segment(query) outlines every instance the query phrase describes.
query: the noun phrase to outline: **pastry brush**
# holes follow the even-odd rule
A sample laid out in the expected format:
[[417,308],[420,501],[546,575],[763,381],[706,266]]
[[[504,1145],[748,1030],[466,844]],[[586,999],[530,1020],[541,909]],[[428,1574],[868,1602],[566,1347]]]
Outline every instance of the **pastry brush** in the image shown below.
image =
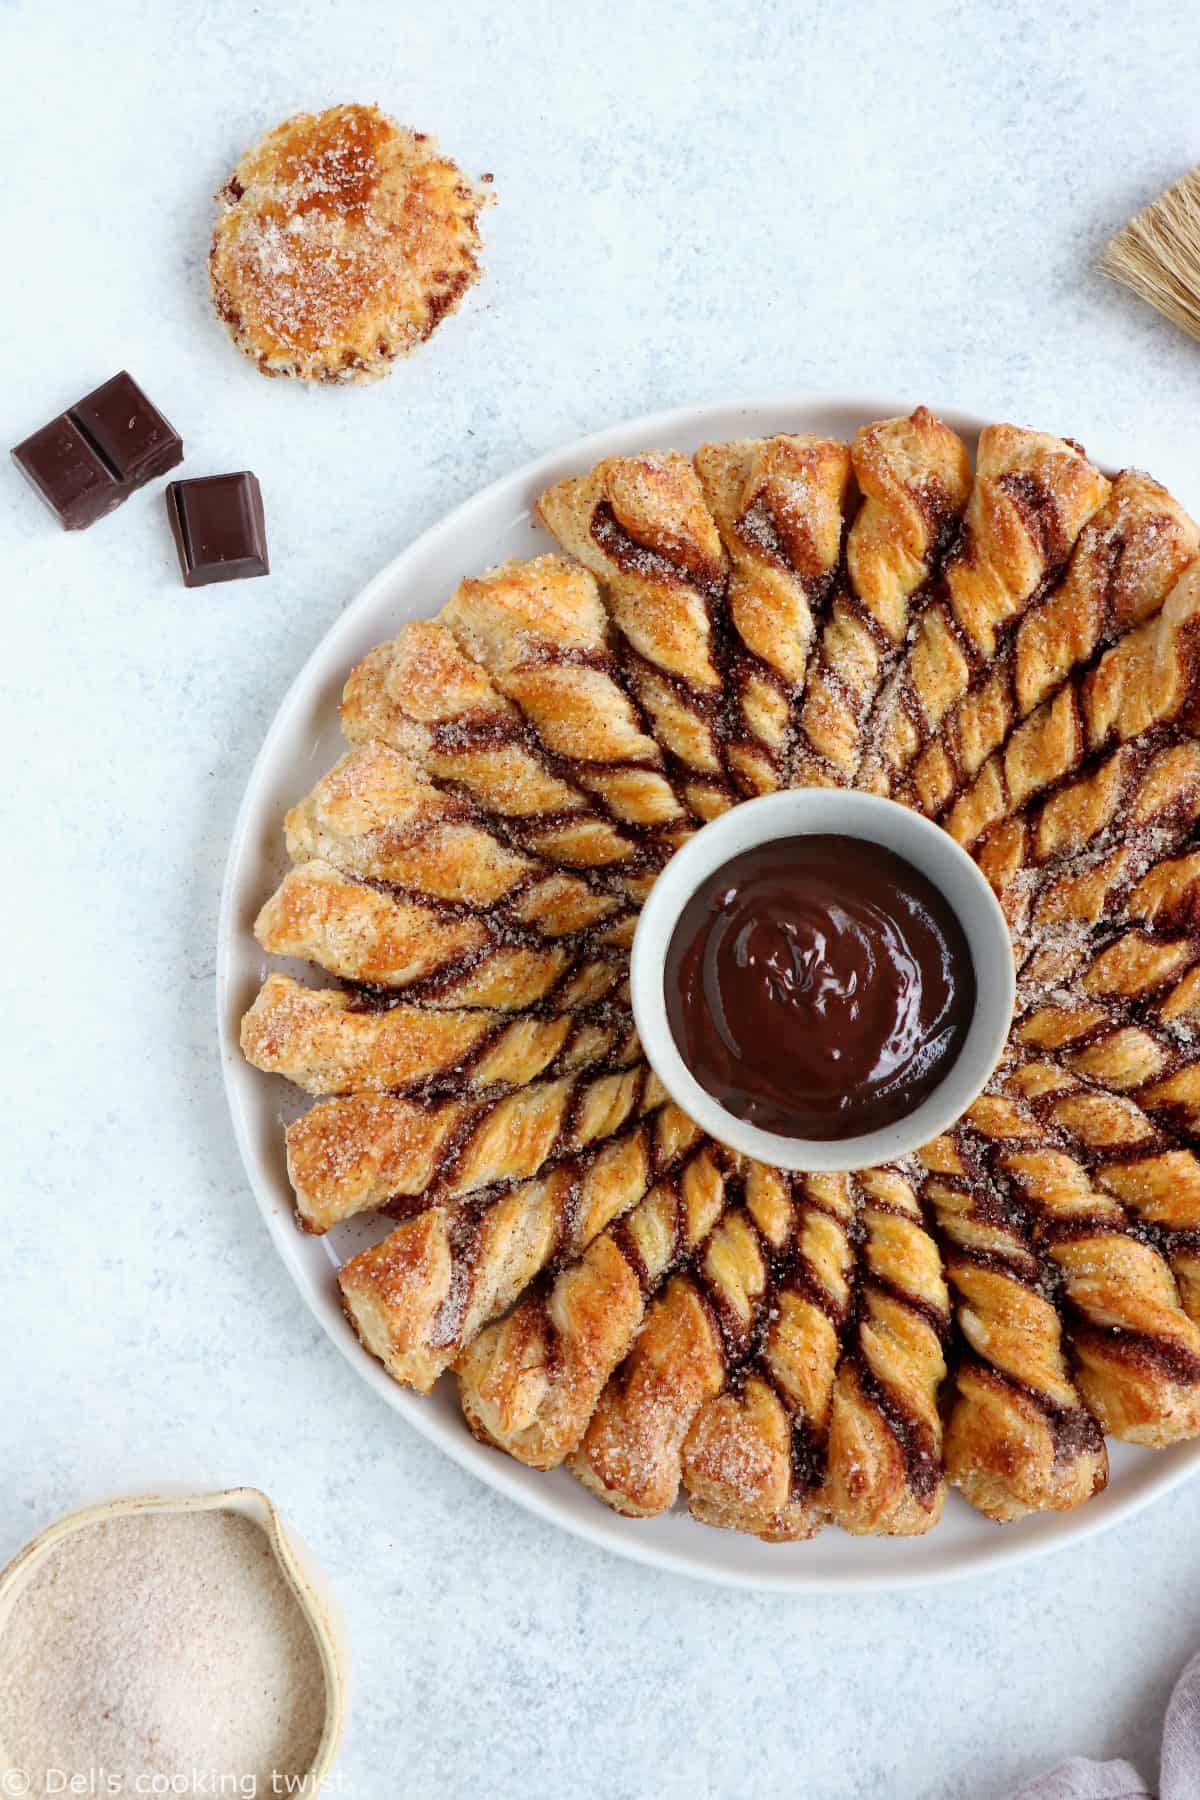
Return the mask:
[[1107,245],[1100,264],[1105,272],[1128,287],[1193,336],[1200,339],[1200,167],[1194,168],[1135,216]]

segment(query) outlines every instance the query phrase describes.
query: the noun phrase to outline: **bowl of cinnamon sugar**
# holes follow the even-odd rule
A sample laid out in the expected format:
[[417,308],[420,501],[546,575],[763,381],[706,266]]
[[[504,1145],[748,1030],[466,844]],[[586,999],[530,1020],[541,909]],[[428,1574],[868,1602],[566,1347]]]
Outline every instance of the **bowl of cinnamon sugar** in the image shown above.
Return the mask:
[[39,1534],[0,1575],[0,1794],[316,1794],[336,1759],[345,1718],[349,1657],[340,1613],[311,1555],[284,1524],[269,1497],[254,1488],[220,1492],[154,1495],[110,1501],[70,1515]]

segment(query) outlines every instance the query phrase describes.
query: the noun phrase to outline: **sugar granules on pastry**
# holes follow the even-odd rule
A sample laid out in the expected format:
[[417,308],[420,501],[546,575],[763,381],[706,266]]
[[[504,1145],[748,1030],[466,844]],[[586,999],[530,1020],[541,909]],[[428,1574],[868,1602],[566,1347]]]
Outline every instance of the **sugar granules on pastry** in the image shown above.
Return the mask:
[[[29,1778],[32,1795],[62,1791],[61,1774],[110,1782],[85,1791],[133,1792],[157,1779],[156,1792],[272,1792],[272,1776],[301,1778],[311,1766],[324,1728],[326,1701],[322,1659],[307,1618],[283,1576],[266,1534],[248,1518],[229,1510],[122,1514],[74,1531],[45,1556],[20,1594],[0,1635],[0,1744]],[[222,1775],[240,1786],[217,1785]]]

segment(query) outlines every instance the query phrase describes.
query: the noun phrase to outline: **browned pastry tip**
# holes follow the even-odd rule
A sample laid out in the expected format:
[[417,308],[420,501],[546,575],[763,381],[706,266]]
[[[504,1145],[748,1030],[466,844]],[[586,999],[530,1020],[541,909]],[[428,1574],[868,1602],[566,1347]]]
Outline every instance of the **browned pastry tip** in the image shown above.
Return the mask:
[[378,738],[414,759],[432,778],[468,794],[482,810],[501,821],[522,847],[572,869],[608,869],[635,860],[637,846],[540,749],[519,710],[500,693],[481,666],[463,653],[448,627],[434,620],[414,620],[405,625],[395,639],[364,656],[348,677],[341,708],[342,728],[352,744]]
[[1106,1433],[1125,1440],[1160,1447],[1200,1433],[1200,1330],[1184,1311],[1168,1261],[1137,1227],[1117,1199],[1090,1181],[1086,1170],[1026,1104],[992,1093],[979,1098],[968,1111],[969,1128],[991,1147],[992,1160],[1006,1186],[1032,1218],[1035,1237],[1058,1272],[1070,1330],[1070,1344],[1080,1392]]
[[579,1256],[604,1229],[638,1203],[654,1180],[674,1166],[699,1135],[696,1127],[670,1105],[636,1127],[572,1157],[536,1179],[521,1182],[498,1197],[484,1195],[466,1206],[437,1202],[400,1225],[379,1244],[355,1256],[338,1274],[344,1307],[362,1341],[400,1384],[427,1391],[489,1321],[503,1313],[552,1260]]
[[703,445],[694,457],[695,469],[732,564],[726,604],[734,641],[727,674],[732,708],[727,762],[740,790],[750,795],[773,791],[783,783],[793,735],[793,722],[817,625],[833,593],[840,566],[851,483],[850,451],[843,442],[815,436],[781,436]]
[[910,416],[867,424],[857,432],[851,449],[853,472],[863,499],[846,539],[846,580],[837,587],[807,670],[792,785],[850,783],[855,775],[864,750],[864,726],[880,687],[895,666],[908,631],[910,615],[936,571],[965,507],[971,486],[970,459],[961,438],[923,406]]
[[931,1529],[940,1516],[945,1494],[938,1392],[947,1373],[943,1347],[950,1328],[950,1305],[937,1246],[925,1226],[914,1184],[900,1169],[880,1168],[860,1173],[862,1246],[858,1310],[833,1389],[828,1442],[828,1470],[823,1494],[834,1522],[853,1534],[915,1535]]
[[[851,1233],[853,1202],[845,1175],[809,1175],[790,1179],[753,1164],[747,1178],[747,1205],[771,1246],[774,1273],[765,1302],[766,1324],[761,1347],[742,1378],[702,1404],[687,1433],[682,1452],[683,1478],[692,1515],[709,1525],[750,1532],[775,1543],[812,1537],[827,1517],[822,1491],[830,1411],[842,1329],[850,1310],[854,1261]],[[781,1265],[780,1253],[792,1245],[796,1255]]]
[[1189,564],[1155,615],[1117,641],[1091,670],[1074,675],[1015,730],[1002,751],[993,754],[947,814],[947,829],[968,848],[987,830],[1079,767],[1083,760],[1118,745],[1131,744],[1151,731],[1174,727],[1179,736],[1192,733],[1200,712],[1200,560]]
[[636,456],[605,459],[584,476],[560,481],[540,496],[537,515],[562,546],[600,579],[632,689],[674,774],[675,784],[696,819],[706,819],[727,808],[733,797],[723,747],[724,675],[719,663],[714,622],[724,605],[728,568],[721,539],[691,462],[680,453],[649,451]]
[[417,1197],[422,1204],[457,1199],[495,1184],[530,1179],[549,1162],[577,1153],[665,1102],[665,1092],[644,1063],[603,1077],[580,1075],[536,1083],[496,1100],[451,1100],[439,1105],[420,1105],[392,1094],[359,1092],[314,1106],[287,1128],[288,1167],[302,1224],[309,1230],[322,1231],[350,1216]]
[[287,815],[285,825],[288,853],[295,864],[322,861],[352,877],[394,885],[411,896],[466,913],[495,914],[550,939],[589,930],[616,935],[631,912],[622,900],[508,844],[465,797],[439,788],[412,758],[376,739],[368,739],[343,757]]
[[485,1329],[457,1362],[460,1399],[465,1416],[474,1433],[538,1469],[556,1467],[578,1446],[607,1381],[626,1356],[643,1321],[647,1304],[681,1259],[707,1237],[727,1205],[725,1153],[704,1141],[674,1173],[659,1182],[631,1212],[596,1238],[578,1262],[564,1269],[545,1292],[532,1292],[502,1321]]
[[479,579],[463,581],[439,616],[463,649],[486,670],[500,692],[522,712],[546,751],[623,826],[632,827],[655,862],[665,859],[689,817],[665,775],[660,749],[646,731],[621,681],[618,661],[609,645],[609,621],[595,577],[579,564],[549,554],[527,562],[508,562]]
[[[1049,702],[1068,676],[1089,664],[1095,654],[1158,611],[1200,548],[1200,534],[1191,518],[1156,481],[1134,469],[1118,474],[1108,498],[1079,533],[1064,579],[1031,605],[996,654],[973,670],[969,687],[912,766],[912,790],[923,812],[936,817],[977,775],[988,757],[1002,745],[1011,730],[1045,701],[1049,708],[1036,730],[1031,727],[1019,740],[1026,758],[1050,754],[1063,729],[1061,700],[1057,709]],[[1019,760],[1013,761],[1013,780],[1021,780]]]
[[479,276],[477,219],[488,198],[425,134],[400,126],[374,106],[340,105],[316,115],[297,113],[266,134],[241,160],[218,196],[222,207],[214,232],[209,267],[213,304],[235,343],[266,375],[356,383],[384,376],[396,358],[427,338]]
[[1073,1509],[1106,1484],[1108,1465],[1103,1436],[1071,1376],[1060,1322],[1026,1216],[1008,1201],[958,1130],[933,1141],[922,1150],[922,1196],[936,1221],[959,1334],[966,1347],[956,1366],[945,1440],[947,1477],[973,1506],[996,1520],[1011,1520],[1033,1512]]
[[265,1072],[281,1074],[313,1094],[339,1094],[362,1088],[422,1093],[450,1086],[464,1093],[523,1086],[539,1078],[603,1067],[630,1066],[641,1058],[630,1016],[619,1007],[511,1015],[491,1009],[430,1009],[402,1002],[380,1009],[345,991],[311,989],[283,975],[270,975],[241,1023],[241,1047],[248,1060]]
[[871,750],[863,764],[863,784],[875,791],[914,798],[910,769],[979,672],[995,656],[1002,636],[1060,574],[1082,529],[1107,496],[1109,484],[1073,442],[1000,423],[986,428],[979,437],[974,484],[963,516],[960,538],[944,562],[940,580],[913,623],[906,653],[898,672],[883,690],[871,719]]

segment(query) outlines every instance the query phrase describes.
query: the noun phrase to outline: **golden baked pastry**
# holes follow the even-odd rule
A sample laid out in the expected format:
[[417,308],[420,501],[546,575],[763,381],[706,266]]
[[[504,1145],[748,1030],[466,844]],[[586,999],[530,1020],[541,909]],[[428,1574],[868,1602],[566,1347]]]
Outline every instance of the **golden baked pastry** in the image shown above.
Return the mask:
[[220,207],[209,260],[210,286],[216,311],[236,344],[266,374],[327,381],[361,382],[387,374],[395,358],[427,338],[478,277],[478,216],[489,195],[466,178],[427,135],[398,125],[374,106],[341,105],[316,115],[296,114],[267,133],[241,160],[218,196]]
[[[285,1130],[299,1223],[324,1233],[366,1213],[384,1214],[386,1234],[344,1263],[339,1290],[353,1329],[398,1382],[425,1391],[449,1371],[477,1436],[536,1469],[565,1467],[608,1506],[639,1517],[684,1504],[701,1523],[796,1542],[831,1524],[856,1534],[918,1535],[936,1525],[950,1487],[995,1521],[1079,1506],[1107,1482],[1106,1435],[1154,1448],[1200,1434],[1200,536],[1172,496],[1140,471],[1105,477],[1072,441],[998,424],[982,433],[974,467],[958,435],[920,407],[908,417],[865,424],[851,443],[787,435],[613,458],[548,490],[537,509],[560,549],[464,580],[433,619],[410,622],[350,671],[341,714],[351,749],[286,818],[289,868],[255,925],[264,950],[323,970],[314,986],[272,972],[242,1023],[248,1058],[320,1098]],[[857,784],[926,811],[972,852],[995,889],[1012,929],[1018,999],[1007,1051],[990,1085],[955,1127],[903,1164],[839,1175],[793,1175],[739,1158],[701,1134],[646,1068],[630,1015],[626,962],[639,907],[664,861],[704,819],[784,784]]]

